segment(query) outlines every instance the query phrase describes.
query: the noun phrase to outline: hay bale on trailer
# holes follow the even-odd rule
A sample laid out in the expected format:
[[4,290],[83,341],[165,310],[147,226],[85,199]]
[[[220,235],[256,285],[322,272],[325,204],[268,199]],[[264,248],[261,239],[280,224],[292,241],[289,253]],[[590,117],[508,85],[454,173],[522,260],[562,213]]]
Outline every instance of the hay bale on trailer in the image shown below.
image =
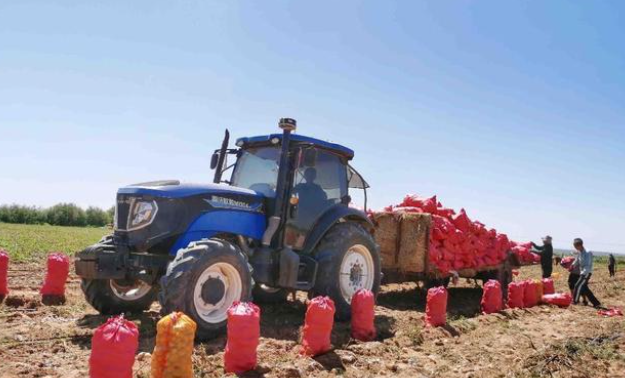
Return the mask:
[[399,227],[398,226],[399,220],[397,214],[383,212],[381,213],[375,213],[373,217],[373,221],[375,225],[374,236],[377,243],[380,247],[380,253],[382,269],[398,269],[397,253],[399,245],[398,236]]
[[375,225],[374,235],[376,240],[380,247],[380,253],[382,260],[382,269],[386,271],[395,271],[403,273],[424,273],[426,270],[426,259],[428,250],[429,234],[429,229],[431,220],[431,216],[427,214],[403,212],[397,212],[389,213],[386,212],[382,213],[376,213],[373,217],[373,221]]
[[422,273],[426,271],[427,267],[426,260],[428,253],[431,217],[429,214],[411,213],[403,213],[400,217],[400,243],[397,260],[400,262],[399,267],[400,271],[410,273]]

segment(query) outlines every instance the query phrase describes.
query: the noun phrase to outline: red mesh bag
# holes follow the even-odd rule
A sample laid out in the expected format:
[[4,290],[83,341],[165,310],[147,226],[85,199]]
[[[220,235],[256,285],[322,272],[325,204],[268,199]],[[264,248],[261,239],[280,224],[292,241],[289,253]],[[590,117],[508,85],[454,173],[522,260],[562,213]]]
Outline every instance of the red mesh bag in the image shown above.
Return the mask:
[[437,214],[437,209],[438,211],[436,196],[434,196],[430,198],[426,198],[423,202],[422,209],[427,213],[433,214]]
[[375,301],[373,293],[368,290],[360,289],[353,295],[351,303],[352,310],[351,325],[351,333],[352,337],[358,340],[365,341],[373,340],[376,336],[376,331],[374,323],[375,314],[374,313]]
[[89,372],[90,378],[132,378],[133,374],[132,369],[138,345],[138,339],[139,333],[135,324],[119,316],[120,317],[109,318],[107,322],[96,329],[93,335],[92,340],[91,354],[89,360]]
[[405,197],[403,201],[399,206],[402,207],[416,207],[422,209],[425,213],[436,214],[437,212],[437,203],[436,196],[429,198],[423,198],[416,195],[410,195]]
[[548,294],[553,294],[555,293],[555,289],[553,280],[550,278],[544,278],[543,280],[542,278],[543,295]]
[[528,308],[533,307],[539,304],[540,298],[538,297],[539,289],[537,283],[533,281],[529,280],[524,283],[524,290],[523,307]]
[[460,230],[464,232],[470,231],[472,224],[471,220],[468,217],[465,210],[461,209],[459,214],[454,216],[452,219],[453,224]]
[[431,234],[433,239],[436,240],[443,240],[447,238],[447,234],[445,234],[442,230],[442,229],[436,227],[432,228]]
[[508,295],[507,304],[509,308],[523,308],[524,306],[523,300],[524,296],[524,282],[511,282],[508,286]]
[[259,343],[260,331],[260,309],[255,304],[246,302],[235,302],[228,310],[227,333],[227,342],[224,355],[224,365],[226,373],[231,373],[240,374],[255,368],[257,363],[257,347]]
[[481,306],[483,313],[488,314],[497,312],[501,311],[503,307],[501,286],[499,282],[495,280],[488,280],[484,285],[483,290],[483,294],[481,302]]
[[8,273],[9,257],[7,252],[3,250],[0,250],[0,302],[7,296],[9,292],[8,287]]
[[437,245],[431,244],[430,245],[428,253],[430,261],[435,263],[441,260],[442,260],[442,253]]
[[61,253],[53,253],[48,256],[47,265],[47,271],[43,285],[40,291],[43,296],[55,296],[64,297],[65,289],[65,285],[69,272],[69,257]]
[[441,207],[437,209],[436,213],[440,216],[448,219],[452,218],[455,214],[455,212],[453,209]]
[[612,308],[610,309],[600,310],[598,311],[598,315],[605,317],[610,317],[623,316],[623,311],[619,308]]
[[446,325],[446,314],[448,294],[446,289],[442,286],[431,288],[427,292],[426,313],[426,324],[434,327]]
[[312,299],[308,306],[305,317],[305,323],[303,328],[302,347],[301,353],[310,356],[315,356],[326,352],[331,349],[331,333],[334,321],[335,307],[334,302],[327,296],[323,297],[319,296]]
[[564,308],[569,307],[572,301],[571,293],[553,293],[551,294],[546,294],[542,296],[542,302]]
[[560,265],[564,268],[570,271],[572,267],[572,265],[575,259],[576,258],[572,256],[568,256],[561,259],[563,260],[560,261]]

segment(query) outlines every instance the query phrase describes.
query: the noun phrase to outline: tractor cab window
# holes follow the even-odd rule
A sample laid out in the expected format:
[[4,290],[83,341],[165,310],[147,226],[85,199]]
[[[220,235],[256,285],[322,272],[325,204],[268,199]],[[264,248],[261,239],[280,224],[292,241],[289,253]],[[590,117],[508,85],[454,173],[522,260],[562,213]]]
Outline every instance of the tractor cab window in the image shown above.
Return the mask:
[[253,190],[262,194],[267,197],[275,197],[275,192],[277,183],[280,151],[277,147],[261,147],[259,148],[251,148],[242,150],[235,167],[232,177],[232,185]]
[[300,201],[314,203],[315,206],[326,207],[330,205],[340,203],[342,198],[347,194],[347,177],[346,166],[341,161],[340,157],[329,152],[312,148],[301,150],[296,163],[296,168],[294,172],[293,189],[292,193],[300,197]]
[[286,243],[296,249],[301,249],[306,236],[317,220],[328,208],[345,200],[348,190],[348,182],[346,165],[338,155],[315,148],[311,147],[299,150],[295,157],[293,184],[291,195],[298,198],[298,202],[294,209],[290,212],[290,216],[287,222]]

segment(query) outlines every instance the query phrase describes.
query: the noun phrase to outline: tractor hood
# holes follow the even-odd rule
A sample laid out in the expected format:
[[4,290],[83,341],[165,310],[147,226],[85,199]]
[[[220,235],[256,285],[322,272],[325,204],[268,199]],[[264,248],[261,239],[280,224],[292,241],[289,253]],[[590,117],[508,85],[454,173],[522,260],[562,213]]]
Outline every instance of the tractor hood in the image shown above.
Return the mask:
[[158,181],[135,184],[129,186],[123,187],[118,190],[118,194],[131,195],[147,195],[156,197],[169,198],[174,199],[206,194],[225,195],[237,195],[258,197],[262,197],[262,195],[252,190],[231,186],[224,184],[201,184],[181,183],[176,180],[171,180],[167,181]]
[[124,238],[125,242],[136,251],[162,251],[160,253],[174,253],[180,248],[186,247],[190,241],[197,240],[222,232],[243,235],[259,239],[264,231],[265,221],[264,209],[267,198],[252,190],[221,184],[182,184],[177,180],[141,183],[120,188],[117,193],[115,223],[115,234]]

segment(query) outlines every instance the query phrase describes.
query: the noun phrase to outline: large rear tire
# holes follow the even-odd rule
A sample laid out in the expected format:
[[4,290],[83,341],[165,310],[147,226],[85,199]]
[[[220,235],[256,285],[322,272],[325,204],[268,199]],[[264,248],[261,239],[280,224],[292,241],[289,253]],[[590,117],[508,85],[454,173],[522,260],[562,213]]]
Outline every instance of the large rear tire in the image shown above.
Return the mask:
[[225,330],[227,319],[227,310],[236,301],[251,301],[252,282],[251,273],[243,254],[237,247],[226,241],[218,239],[204,239],[197,242],[192,242],[187,248],[179,250],[175,258],[168,267],[166,275],[161,278],[161,291],[159,298],[163,313],[167,314],[176,311],[181,311],[192,318],[198,326],[196,336],[199,340],[215,337]]
[[81,284],[81,288],[88,303],[101,314],[110,315],[119,314],[128,312],[133,313],[139,313],[149,309],[151,305],[156,299],[158,291],[157,287],[149,285],[141,281],[127,282],[119,280],[97,279],[82,279]]
[[351,316],[351,298],[356,291],[360,289],[371,290],[376,296],[379,290],[381,279],[381,267],[378,246],[371,235],[362,225],[352,222],[336,224],[326,233],[315,250],[315,254],[319,263],[314,290],[315,295],[327,295],[334,301],[336,310],[335,314],[336,320],[349,320]]

